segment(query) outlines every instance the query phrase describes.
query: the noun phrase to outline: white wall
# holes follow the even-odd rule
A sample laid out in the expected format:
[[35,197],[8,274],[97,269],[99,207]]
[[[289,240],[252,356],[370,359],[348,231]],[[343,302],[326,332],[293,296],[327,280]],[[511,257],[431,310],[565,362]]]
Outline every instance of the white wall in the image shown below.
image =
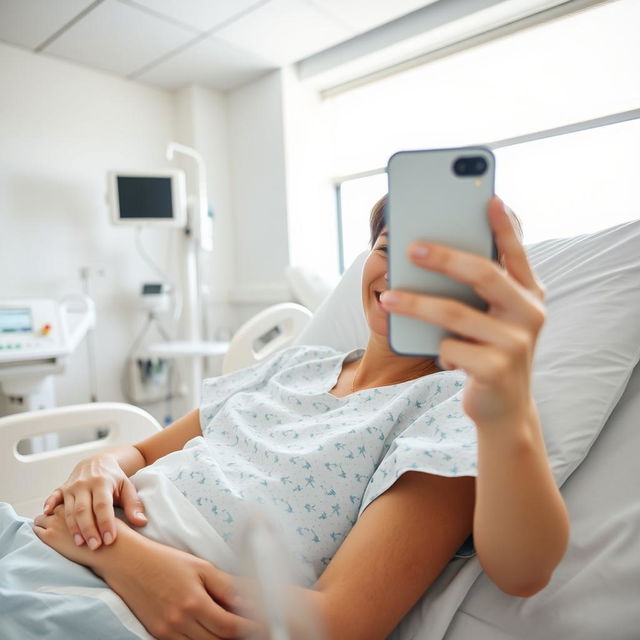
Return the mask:
[[[106,173],[109,169],[151,169],[168,166],[163,154],[167,143],[174,135],[174,114],[172,97],[168,93],[6,45],[0,43],[0,229],[0,297],[54,296],[83,291],[79,271],[82,266],[105,269],[105,276],[90,279],[90,292],[97,305],[96,345],[98,396],[100,400],[121,400],[120,379],[124,356],[145,319],[136,306],[142,281],[158,279],[134,249],[134,229],[111,226],[105,201]],[[55,378],[59,405],[89,401],[89,393],[86,349],[83,343],[71,359],[66,374]],[[176,276],[178,232],[148,230],[142,235],[146,249],[169,273]]]
[[[138,306],[141,283],[158,279],[156,273],[139,257],[134,245],[134,229],[113,227],[110,222],[105,196],[108,169],[151,169],[172,166],[164,157],[167,141],[174,140],[198,149],[206,162],[209,200],[214,210],[214,252],[202,260],[204,281],[209,291],[204,307],[206,338],[216,339],[270,304],[292,299],[284,271],[290,260],[287,212],[292,205],[287,176],[287,152],[294,160],[306,154],[288,151],[285,139],[283,72],[275,72],[227,94],[199,87],[187,87],[173,94],[0,43],[0,223],[0,297],[57,296],[82,291],[80,268],[91,267],[90,294],[97,304],[98,322],[95,332],[98,400],[122,400],[121,379],[125,356],[144,323],[145,316]],[[176,283],[183,277],[183,239],[177,230],[144,230],[143,241],[147,251]],[[58,404],[82,403],[90,400],[86,344],[82,344],[70,361],[65,375],[56,377]],[[178,164],[186,170],[188,190],[194,191],[194,166],[188,158]],[[178,400],[172,407],[173,418],[190,408]],[[217,375],[221,362],[211,361],[204,374]],[[304,189],[297,189],[293,207],[304,205]],[[146,407],[163,420],[165,406]],[[314,225],[322,222],[313,212]],[[294,129],[304,131],[304,122]]]
[[236,304],[241,318],[249,317],[260,308],[293,297],[283,272],[288,264],[303,265],[312,268],[330,281],[338,277],[337,220],[335,194],[330,171],[332,155],[331,138],[319,93],[311,86],[300,82],[293,68],[288,67],[271,73],[228,94],[228,111],[234,231],[236,285],[229,298]]
[[285,269],[289,262],[286,173],[282,93],[282,72],[275,71],[228,94],[227,109],[229,126],[231,191],[233,206],[235,285],[230,292],[230,298],[238,307],[239,320],[243,321],[265,306],[291,298],[284,275]]

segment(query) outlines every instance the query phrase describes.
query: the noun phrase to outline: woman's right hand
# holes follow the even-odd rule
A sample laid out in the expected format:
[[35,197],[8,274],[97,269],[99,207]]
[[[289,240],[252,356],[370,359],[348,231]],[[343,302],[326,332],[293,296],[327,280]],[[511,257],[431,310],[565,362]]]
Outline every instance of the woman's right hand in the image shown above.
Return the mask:
[[45,501],[43,510],[45,515],[52,514],[57,505],[64,504],[65,522],[76,544],[80,546],[86,543],[90,549],[95,550],[103,544],[110,545],[115,539],[117,534],[114,504],[122,507],[129,522],[135,526],[145,526],[147,522],[142,503],[133,484],[122,469],[114,455],[107,453],[87,458],[76,465],[66,482],[50,494]]
[[254,635],[259,628],[257,622],[233,612],[240,604],[239,579],[188,553],[156,542],[127,527],[125,523],[117,522],[120,533],[117,544],[90,555],[90,568],[118,594],[153,637],[158,639],[211,640],[267,637]]

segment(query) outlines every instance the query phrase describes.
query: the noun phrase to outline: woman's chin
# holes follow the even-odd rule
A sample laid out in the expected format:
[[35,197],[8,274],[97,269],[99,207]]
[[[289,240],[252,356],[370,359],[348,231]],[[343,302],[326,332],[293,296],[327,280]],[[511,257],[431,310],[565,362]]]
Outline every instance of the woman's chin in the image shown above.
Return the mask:
[[369,328],[371,332],[382,337],[387,338],[388,334],[388,316],[383,318],[376,318],[368,322]]

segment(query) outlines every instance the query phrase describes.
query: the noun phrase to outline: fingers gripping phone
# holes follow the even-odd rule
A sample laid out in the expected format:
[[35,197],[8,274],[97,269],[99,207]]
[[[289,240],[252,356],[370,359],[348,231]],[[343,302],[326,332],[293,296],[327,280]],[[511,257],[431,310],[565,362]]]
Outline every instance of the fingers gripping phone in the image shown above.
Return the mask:
[[[415,266],[408,258],[407,249],[414,241],[427,241],[474,253],[495,260],[497,254],[492,233],[487,216],[487,205],[494,192],[495,159],[490,150],[482,146],[450,149],[404,151],[393,154],[388,164],[389,197],[386,222],[388,229],[388,275],[390,288],[455,299],[478,309],[485,310],[487,305],[470,286],[438,273]],[[439,353],[441,340],[450,333],[438,326],[400,314],[389,314],[389,343],[393,351],[401,355],[426,356],[436,357]]]

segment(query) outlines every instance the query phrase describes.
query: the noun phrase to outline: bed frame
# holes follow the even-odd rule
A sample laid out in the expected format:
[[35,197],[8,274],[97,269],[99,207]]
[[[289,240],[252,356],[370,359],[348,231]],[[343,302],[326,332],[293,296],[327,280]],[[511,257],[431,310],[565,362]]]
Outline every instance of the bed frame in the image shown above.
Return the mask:
[[[75,464],[82,459],[108,448],[137,442],[161,430],[160,424],[147,412],[137,407],[121,403],[93,403],[11,415],[0,418],[0,501],[11,503],[18,514],[29,517],[34,517],[42,512],[43,501],[50,492],[64,481]],[[97,439],[40,453],[24,454],[18,452],[18,443],[23,440],[55,433],[60,434],[79,429],[96,434]],[[106,437],[97,438],[97,434],[106,432]]]

